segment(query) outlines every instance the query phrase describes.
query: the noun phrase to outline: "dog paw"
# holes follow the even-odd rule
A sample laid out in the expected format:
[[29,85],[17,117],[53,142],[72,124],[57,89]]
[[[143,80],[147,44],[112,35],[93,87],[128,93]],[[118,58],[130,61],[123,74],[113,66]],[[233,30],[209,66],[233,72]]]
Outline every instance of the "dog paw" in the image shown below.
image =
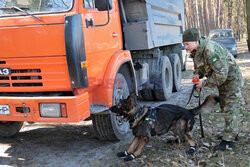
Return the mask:
[[134,155],[135,154],[131,154],[127,155],[124,159],[124,161],[130,161],[136,158]]
[[192,156],[194,153],[196,149],[196,147],[191,146],[189,150],[185,152],[187,153],[185,154]]
[[123,151],[125,152],[119,152],[117,153],[117,157],[127,157],[125,156],[129,155],[127,151]]

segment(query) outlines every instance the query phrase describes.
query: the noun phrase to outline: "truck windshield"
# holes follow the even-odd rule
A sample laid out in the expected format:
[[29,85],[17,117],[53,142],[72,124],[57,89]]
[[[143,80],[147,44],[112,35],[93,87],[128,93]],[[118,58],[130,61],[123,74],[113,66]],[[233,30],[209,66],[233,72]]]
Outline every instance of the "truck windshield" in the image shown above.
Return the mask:
[[16,10],[13,6],[17,7],[29,13],[36,13],[49,12],[53,12],[66,11],[71,9],[73,4],[73,0],[0,0],[0,16],[7,15],[19,14],[23,14],[23,12],[19,10]]

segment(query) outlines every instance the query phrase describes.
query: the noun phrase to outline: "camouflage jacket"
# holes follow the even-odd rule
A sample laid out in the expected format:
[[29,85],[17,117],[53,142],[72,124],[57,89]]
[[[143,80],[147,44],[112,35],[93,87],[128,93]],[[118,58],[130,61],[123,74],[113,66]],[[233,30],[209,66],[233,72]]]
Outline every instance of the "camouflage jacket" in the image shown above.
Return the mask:
[[194,74],[199,74],[199,76],[203,77],[207,77],[207,80],[204,81],[204,86],[214,87],[215,86],[219,87],[224,85],[223,84],[228,80],[235,80],[233,79],[239,80],[239,86],[243,86],[243,81],[241,72],[238,65],[236,63],[235,59],[231,53],[224,47],[217,43],[209,39],[205,39],[205,40],[200,41],[200,45],[196,51],[192,56],[193,56],[194,64],[195,69]]

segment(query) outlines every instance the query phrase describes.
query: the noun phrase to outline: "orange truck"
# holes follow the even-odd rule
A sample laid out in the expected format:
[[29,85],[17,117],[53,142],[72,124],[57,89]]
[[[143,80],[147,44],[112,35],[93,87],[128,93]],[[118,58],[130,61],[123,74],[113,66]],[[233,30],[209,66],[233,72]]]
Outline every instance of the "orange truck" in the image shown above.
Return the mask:
[[12,136],[19,132],[24,122],[51,122],[55,123],[62,122],[79,122],[91,117],[98,138],[108,140],[119,140],[125,137],[129,131],[128,123],[123,122],[121,117],[116,116],[107,110],[118,100],[127,97],[131,91],[135,91],[146,100],[165,100],[169,98],[172,92],[180,90],[181,71],[185,66],[183,62],[182,35],[184,28],[184,0],[51,0],[0,0],[0,137],[7,137]]

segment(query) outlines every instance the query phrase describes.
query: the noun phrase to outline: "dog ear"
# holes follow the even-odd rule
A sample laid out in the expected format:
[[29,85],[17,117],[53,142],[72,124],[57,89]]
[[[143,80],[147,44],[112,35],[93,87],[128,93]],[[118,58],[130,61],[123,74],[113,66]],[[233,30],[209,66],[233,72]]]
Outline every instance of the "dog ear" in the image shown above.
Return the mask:
[[130,98],[129,99],[131,103],[137,104],[137,97],[136,92],[132,91],[129,96]]

